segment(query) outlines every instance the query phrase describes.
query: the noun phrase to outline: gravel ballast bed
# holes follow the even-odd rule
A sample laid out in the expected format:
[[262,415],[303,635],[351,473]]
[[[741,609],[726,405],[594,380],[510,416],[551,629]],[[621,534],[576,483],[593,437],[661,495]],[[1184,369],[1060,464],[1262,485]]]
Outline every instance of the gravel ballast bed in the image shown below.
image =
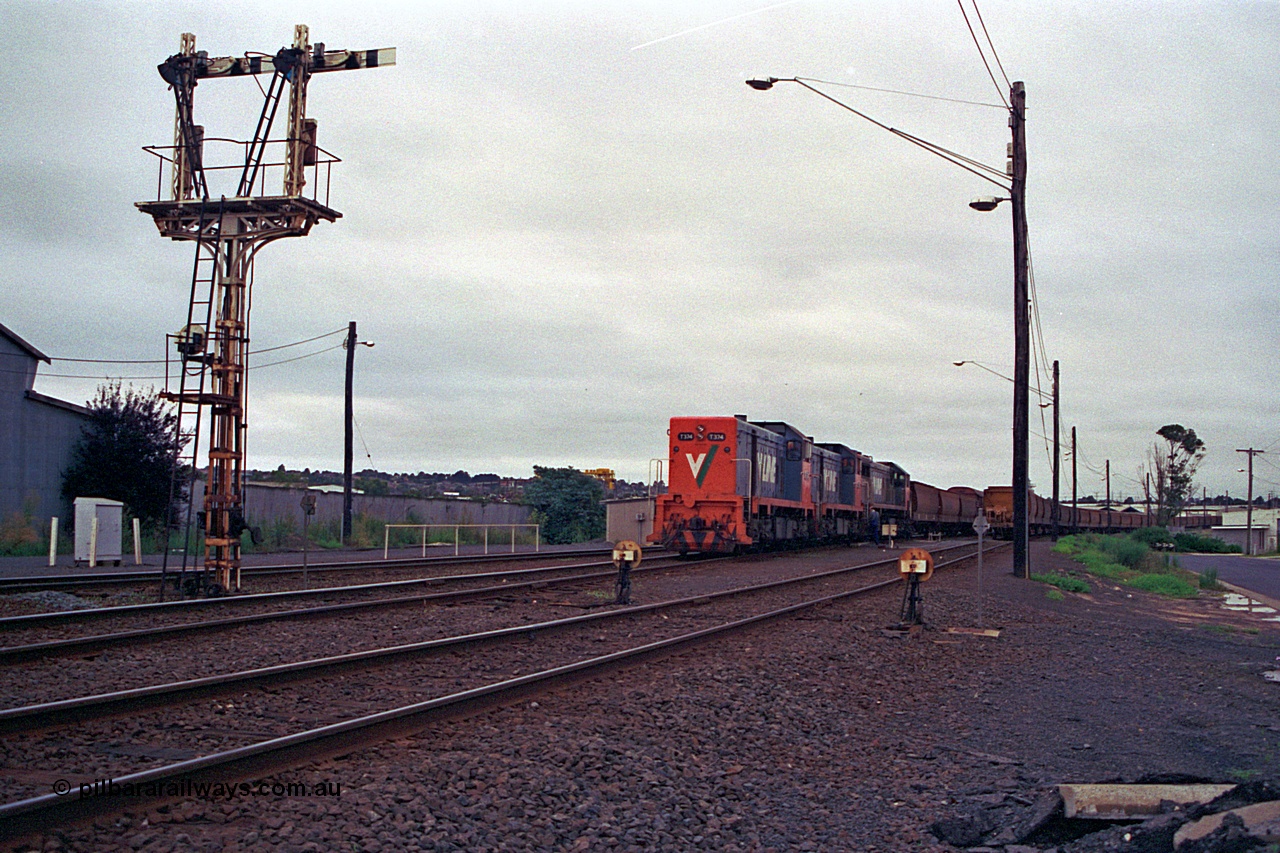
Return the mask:
[[[928,832],[933,822],[975,809],[997,814],[1011,803],[1030,803],[1056,783],[1138,779],[1147,774],[1180,773],[1216,779],[1280,777],[1280,687],[1261,678],[1280,652],[1280,630],[1220,611],[1212,601],[1173,602],[1095,582],[1093,595],[1049,600],[1042,585],[1008,577],[1008,552],[987,560],[985,620],[1004,629],[999,640],[927,630],[908,639],[892,639],[879,630],[897,617],[895,595],[831,606],[807,616],[783,620],[662,660],[350,756],[278,775],[269,781],[340,784],[338,797],[271,796],[178,802],[29,840],[39,848],[106,849],[444,850],[651,849],[942,851],[954,849]],[[926,587],[926,616],[936,629],[976,623],[975,573],[938,573]],[[1036,571],[1071,564],[1035,544]]]

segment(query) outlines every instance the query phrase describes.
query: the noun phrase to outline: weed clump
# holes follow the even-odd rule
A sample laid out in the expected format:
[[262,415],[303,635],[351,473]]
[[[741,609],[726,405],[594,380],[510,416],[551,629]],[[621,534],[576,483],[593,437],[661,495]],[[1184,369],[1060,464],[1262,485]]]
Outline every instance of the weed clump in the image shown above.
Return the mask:
[[1031,574],[1029,579],[1056,587],[1062,590],[1079,593],[1089,593],[1091,589],[1087,582],[1073,577],[1055,574]]
[[1182,569],[1166,554],[1158,554],[1151,551],[1145,539],[1162,540],[1147,531],[1138,531],[1137,534],[1119,535],[1079,534],[1062,538],[1054,550],[1067,555],[1084,566],[1090,574],[1118,582],[1124,585],[1170,597],[1187,598],[1197,596],[1199,578],[1193,573]]

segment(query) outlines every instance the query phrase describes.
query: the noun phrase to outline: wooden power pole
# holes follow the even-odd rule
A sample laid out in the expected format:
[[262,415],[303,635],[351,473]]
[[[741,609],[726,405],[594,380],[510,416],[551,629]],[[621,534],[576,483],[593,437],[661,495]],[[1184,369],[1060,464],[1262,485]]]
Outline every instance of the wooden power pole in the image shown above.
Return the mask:
[[1012,84],[1010,94],[1010,125],[1012,133],[1012,150],[1011,201],[1013,224],[1014,262],[1015,350],[1012,477],[1013,501],[1013,575],[1019,578],[1029,578],[1029,525],[1028,514],[1029,470],[1029,411],[1030,322],[1029,309],[1029,251],[1025,204],[1026,158],[1025,123],[1025,91],[1023,82],[1017,81]]
[[1053,456],[1053,479],[1052,516],[1053,538],[1055,542],[1059,537],[1060,519],[1060,432],[1059,409],[1059,360],[1053,360],[1053,440],[1054,447]]
[[1252,520],[1253,484],[1253,457],[1266,451],[1250,448],[1246,449],[1237,449],[1236,452],[1248,454],[1247,475],[1248,479],[1246,513],[1246,540],[1245,555],[1253,555]]
[[357,343],[357,321],[349,321],[346,345],[345,403],[344,416],[344,450],[343,509],[341,539],[344,545],[349,540],[352,528],[353,459],[353,383],[355,350]]
[[1078,532],[1079,518],[1077,484],[1077,457],[1076,428],[1074,425],[1071,431],[1072,453],[1072,493],[1073,515],[1073,533]]

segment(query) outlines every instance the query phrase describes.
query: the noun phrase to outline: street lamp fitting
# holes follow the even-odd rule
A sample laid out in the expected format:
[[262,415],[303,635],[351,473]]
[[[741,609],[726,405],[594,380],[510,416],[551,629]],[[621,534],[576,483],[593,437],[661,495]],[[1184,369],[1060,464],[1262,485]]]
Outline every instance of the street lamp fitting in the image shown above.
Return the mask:
[[769,77],[762,79],[752,79],[745,81],[747,85],[757,90],[763,91],[772,88],[773,84],[778,82],[778,78]]
[[1001,202],[1012,200],[1004,197],[986,196],[976,197],[969,203],[970,207],[978,211],[987,212],[994,210]]

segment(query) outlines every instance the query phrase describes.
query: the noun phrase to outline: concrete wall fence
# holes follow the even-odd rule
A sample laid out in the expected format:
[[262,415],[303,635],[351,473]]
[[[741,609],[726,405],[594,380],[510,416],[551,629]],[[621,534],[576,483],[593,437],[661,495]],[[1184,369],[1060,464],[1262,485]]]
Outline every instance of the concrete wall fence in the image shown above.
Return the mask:
[[[532,508],[519,504],[465,500],[431,499],[390,496],[353,495],[353,514],[374,518],[386,523],[459,524],[529,524]],[[245,514],[248,524],[265,528],[277,522],[291,522],[300,530],[303,519],[301,502],[303,495],[312,494],[316,497],[316,512],[310,523],[341,523],[343,507],[343,493],[249,484],[245,488]],[[202,490],[202,485],[197,483],[197,494]]]

